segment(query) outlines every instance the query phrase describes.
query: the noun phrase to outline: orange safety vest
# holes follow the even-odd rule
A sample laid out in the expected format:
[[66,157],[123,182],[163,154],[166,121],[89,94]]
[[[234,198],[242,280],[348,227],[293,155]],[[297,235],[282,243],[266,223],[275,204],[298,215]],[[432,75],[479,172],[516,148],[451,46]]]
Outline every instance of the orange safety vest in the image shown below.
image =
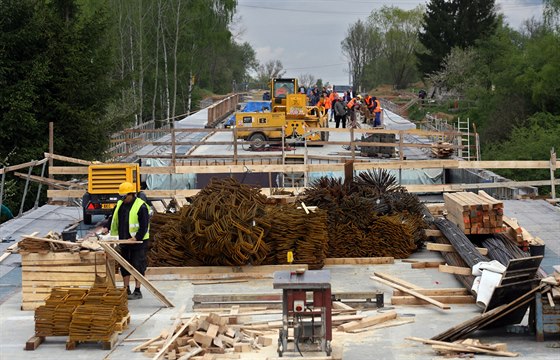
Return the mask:
[[379,100],[377,98],[375,101],[375,105],[374,112],[381,112],[381,105]]
[[347,103],[347,107],[350,109],[352,109],[353,105],[354,107],[355,102],[355,98],[353,98]]

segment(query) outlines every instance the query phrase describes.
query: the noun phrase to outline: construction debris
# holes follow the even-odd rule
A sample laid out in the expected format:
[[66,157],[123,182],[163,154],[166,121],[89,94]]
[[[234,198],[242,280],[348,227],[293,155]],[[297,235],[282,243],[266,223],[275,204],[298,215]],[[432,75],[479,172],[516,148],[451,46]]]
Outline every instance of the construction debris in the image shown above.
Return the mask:
[[184,321],[179,316],[171,328],[163,330],[159,335],[134,348],[133,351],[140,351],[144,352],[155,360],[160,358],[187,359],[195,355],[231,353],[236,352],[248,352],[259,349],[264,346],[271,346],[273,338],[261,332],[245,331],[230,327],[227,317],[223,317],[215,313],[211,313],[206,316],[194,315],[188,320]]
[[445,355],[456,355],[466,353],[476,353],[508,357],[517,357],[519,353],[508,352],[506,345],[502,343],[494,344],[482,344],[479,340],[473,339],[467,339],[456,341],[452,343],[414,337],[407,337],[406,340],[421,342],[425,344],[431,344],[434,350]]
[[447,158],[451,157],[454,153],[454,149],[452,144],[448,142],[438,141],[439,142],[432,143],[431,152],[433,157],[438,158]]

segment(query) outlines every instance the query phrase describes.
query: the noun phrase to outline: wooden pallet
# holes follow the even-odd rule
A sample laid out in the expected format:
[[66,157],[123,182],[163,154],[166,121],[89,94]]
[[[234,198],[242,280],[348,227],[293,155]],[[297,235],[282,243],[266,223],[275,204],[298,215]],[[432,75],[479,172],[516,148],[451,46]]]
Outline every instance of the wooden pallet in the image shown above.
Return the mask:
[[131,318],[129,312],[123,319],[119,321],[115,324],[115,329],[118,334],[120,334],[125,330],[127,329],[130,323]]
[[108,340],[73,340],[69,338],[66,343],[66,350],[74,350],[77,346],[78,344],[93,343],[100,344],[102,349],[105,350],[112,350],[116,344],[118,340],[118,335],[115,331]]

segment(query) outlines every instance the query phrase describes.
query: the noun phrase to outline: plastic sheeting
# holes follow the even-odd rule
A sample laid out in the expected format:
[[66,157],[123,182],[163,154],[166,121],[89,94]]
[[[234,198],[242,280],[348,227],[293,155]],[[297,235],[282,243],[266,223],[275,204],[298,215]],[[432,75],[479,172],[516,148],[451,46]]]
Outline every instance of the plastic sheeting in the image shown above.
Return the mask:
[[[245,102],[245,106],[238,112],[256,112],[271,111],[271,101],[250,101],[246,103]],[[235,113],[231,115],[225,123],[225,126],[233,126],[235,123]]]
[[[148,190],[178,190],[191,189],[195,188],[196,178],[196,174],[150,174],[146,176],[146,184]],[[145,159],[142,166],[170,166],[170,160],[152,159]]]

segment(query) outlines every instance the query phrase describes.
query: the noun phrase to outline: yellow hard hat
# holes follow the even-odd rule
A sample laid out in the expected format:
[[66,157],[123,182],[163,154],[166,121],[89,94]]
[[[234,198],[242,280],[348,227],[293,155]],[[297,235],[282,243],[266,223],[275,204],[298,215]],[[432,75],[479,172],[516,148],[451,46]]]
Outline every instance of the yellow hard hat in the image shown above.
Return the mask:
[[130,193],[134,193],[136,192],[136,188],[135,185],[130,182],[124,182],[119,185],[119,195],[124,196],[122,195],[126,195]]
[[362,99],[362,95],[358,94],[360,95],[357,95],[358,100],[359,99]]

